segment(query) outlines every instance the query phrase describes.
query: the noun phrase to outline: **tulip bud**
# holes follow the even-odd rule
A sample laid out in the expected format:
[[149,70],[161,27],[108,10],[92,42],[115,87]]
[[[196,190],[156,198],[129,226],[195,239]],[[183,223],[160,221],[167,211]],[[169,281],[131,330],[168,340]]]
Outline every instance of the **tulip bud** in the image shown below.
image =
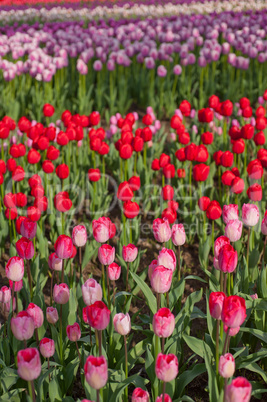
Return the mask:
[[223,292],[211,292],[209,299],[209,306],[210,314],[214,319],[221,320],[221,316],[223,305],[224,300],[226,296]]
[[135,388],[133,392],[131,402],[149,402],[149,393],[146,391],[140,388]]
[[22,258],[18,257],[14,256],[16,257],[12,257],[9,259],[5,268],[6,275],[8,279],[13,281],[18,282],[23,279],[24,273],[24,262]]
[[138,253],[138,249],[135,245],[131,244],[126,245],[128,246],[123,246],[122,251],[122,256],[124,260],[124,261],[129,262],[133,262],[136,258]]
[[153,233],[156,241],[163,243],[167,241],[171,238],[172,233],[171,230],[170,225],[167,219],[162,219],[158,218],[153,221]]
[[54,301],[59,304],[66,304],[68,301],[70,296],[70,292],[68,287],[67,284],[63,283],[62,283],[58,285],[56,284],[54,285],[53,294]]
[[17,241],[16,244],[16,249],[19,256],[21,258],[29,260],[33,258],[34,254],[34,246],[32,242],[25,237],[23,237]]
[[27,308],[26,310],[27,312],[32,318],[33,319],[35,328],[39,328],[42,326],[44,319],[44,317],[42,309],[38,306],[33,303],[30,303]]
[[225,236],[227,236],[229,238],[230,242],[235,242],[241,239],[242,234],[243,222],[237,219],[235,220],[229,220],[225,228]]
[[72,233],[72,238],[73,244],[77,247],[84,247],[87,241],[87,232],[85,226],[81,225],[78,225],[74,227]]
[[267,234],[267,215],[265,215],[262,221],[261,226],[261,230],[262,234],[266,236]]
[[119,313],[114,315],[113,322],[115,331],[124,336],[128,334],[130,332],[131,328],[131,322],[130,317],[128,313],[125,316],[123,313]]
[[167,402],[172,402],[172,401],[171,397],[167,394],[165,392],[164,397],[164,401],[163,400],[163,394],[162,394],[156,398],[155,402]]
[[109,218],[103,217],[101,217],[97,220],[93,220],[92,225],[93,231],[93,235],[95,239],[97,242],[104,243],[112,237],[113,237],[116,232],[116,228]]
[[103,330],[104,329],[108,326],[110,319],[110,311],[105,304],[101,301],[96,301],[95,303],[89,306],[87,306],[86,311],[88,321],[89,325],[95,329],[99,330]]
[[229,204],[231,205],[224,205],[223,207],[223,211],[222,216],[223,214],[223,220],[226,225],[229,221],[230,220],[235,220],[239,218],[238,205],[234,204]]
[[19,350],[17,357],[18,373],[21,378],[26,381],[32,381],[37,378],[38,378],[41,373],[41,362],[39,353],[37,349],[35,348],[28,348],[23,350]]
[[214,255],[217,259],[219,258],[219,254],[224,245],[229,244],[230,244],[230,240],[225,236],[221,236],[217,238],[214,243]]
[[178,358],[174,354],[170,354],[166,355],[160,353],[157,357],[155,368],[156,375],[158,379],[162,380],[164,382],[169,382],[173,380],[176,377],[178,373]]
[[60,235],[56,241],[55,246],[54,244],[56,254],[59,258],[64,259],[66,259],[71,258],[73,251],[73,246],[72,239],[68,236],[64,235]]
[[48,264],[50,269],[53,270],[58,271],[62,271],[62,259],[61,259],[57,256],[55,252],[51,254],[50,254],[48,258]]
[[77,322],[72,325],[67,325],[66,331],[67,333],[68,339],[73,342],[77,342],[81,337],[81,330],[79,325]]
[[113,263],[108,266],[108,271],[109,279],[112,280],[118,280],[120,276],[121,272],[121,268],[118,264],[114,263]]
[[44,338],[40,340],[39,347],[41,355],[45,358],[49,358],[53,356],[55,352],[55,344],[53,339],[45,338]]
[[186,236],[183,224],[174,224],[172,227],[172,241],[174,245],[179,246],[180,246],[184,244],[186,240]]
[[89,278],[82,286],[82,294],[84,303],[88,306],[93,304],[97,301],[101,301],[102,299],[102,289],[100,285],[95,279],[91,278]]
[[222,320],[225,325],[231,328],[236,328],[241,326],[245,320],[246,316],[246,308],[245,301],[242,297],[236,296],[230,296],[225,298],[223,305],[222,314]]
[[27,238],[28,239],[33,239],[36,235],[37,227],[37,223],[32,220],[28,218],[25,218],[21,223],[20,231],[22,236]]
[[159,337],[165,338],[169,337],[173,333],[175,325],[175,318],[174,316],[168,308],[162,308],[158,310],[158,311],[153,317],[153,330],[155,334]]
[[18,313],[16,317],[12,317],[11,320],[11,328],[12,332],[16,339],[21,340],[26,340],[30,339],[33,335],[34,331],[34,322],[31,316],[25,311],[22,311]]
[[171,286],[172,278],[172,270],[168,269],[161,265],[162,266],[157,266],[153,271],[151,275],[151,285],[153,289],[156,293],[160,293],[160,294],[168,292]]
[[114,262],[115,256],[115,247],[113,247],[107,244],[104,244],[100,246],[98,250],[98,257],[101,264],[105,265],[109,265]]
[[221,355],[219,361],[219,372],[220,376],[224,378],[228,378],[232,377],[235,371],[235,360],[232,354],[230,353],[226,353],[225,355]]
[[257,205],[249,204],[243,204],[242,209],[242,216],[243,224],[247,226],[251,227],[255,226],[258,222],[259,218],[259,210]]
[[242,377],[238,377],[234,379],[230,385],[227,385],[225,393],[225,401],[228,402],[249,402],[251,397],[252,387],[248,380],[246,378]]
[[237,251],[235,251],[233,247],[229,244],[223,247],[220,251],[218,259],[219,264],[219,268],[222,272],[227,273],[225,272],[229,273],[233,272],[236,268],[238,260],[238,256]]
[[51,324],[55,324],[58,320],[59,319],[57,309],[52,307],[47,307],[46,313],[46,317],[47,321]]
[[11,298],[11,289],[6,286],[3,286],[0,290],[0,302],[5,304],[10,302]]
[[86,361],[85,365],[84,366],[84,371],[86,380],[91,387],[97,390],[104,387],[106,385],[108,378],[108,369],[107,362],[104,356],[97,357],[91,356],[89,356]]
[[160,251],[157,262],[159,266],[160,265],[161,265],[169,269],[173,272],[175,271],[176,267],[176,258],[175,254],[172,250],[165,248],[164,248]]

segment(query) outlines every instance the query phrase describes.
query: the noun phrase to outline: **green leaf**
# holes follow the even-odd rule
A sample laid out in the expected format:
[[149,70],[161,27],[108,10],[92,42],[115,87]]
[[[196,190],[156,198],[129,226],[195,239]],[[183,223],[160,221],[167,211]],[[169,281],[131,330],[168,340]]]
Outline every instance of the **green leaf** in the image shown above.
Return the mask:
[[180,397],[184,391],[185,387],[197,377],[202,374],[206,371],[206,367],[204,363],[203,363],[195,365],[191,370],[184,371],[181,375],[180,374],[176,382],[176,389],[178,389],[178,397]]
[[132,272],[130,272],[131,275],[138,286],[139,286],[143,293],[147,301],[149,307],[152,313],[155,314],[157,311],[157,306],[156,299],[148,285],[136,274]]
[[119,383],[116,389],[116,390],[108,400],[110,402],[115,402],[119,401],[122,394],[124,390],[128,385],[132,384],[136,387],[141,387],[139,388],[145,389],[145,386],[148,381],[142,377],[139,376],[135,374],[136,375],[131,376]]
[[[184,334],[183,333],[183,338],[186,343],[191,350],[196,354],[204,359],[206,352],[210,359],[212,357],[212,353],[210,348],[203,340]],[[205,353],[205,349],[206,347],[206,351]]]
[[240,327],[240,331],[242,332],[246,332],[257,337],[257,338],[261,340],[266,344],[267,344],[267,333],[257,329],[252,328]]

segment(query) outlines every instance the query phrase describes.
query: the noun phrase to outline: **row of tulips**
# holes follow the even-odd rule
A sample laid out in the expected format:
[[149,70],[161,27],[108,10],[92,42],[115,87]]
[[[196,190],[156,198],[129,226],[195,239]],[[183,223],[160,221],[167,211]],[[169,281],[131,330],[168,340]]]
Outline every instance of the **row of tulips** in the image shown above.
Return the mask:
[[[59,122],[53,105],[44,104],[42,117],[38,123],[23,115],[17,123],[7,116],[1,120],[0,135],[2,140],[1,181],[1,247],[10,254],[4,270],[10,285],[2,287],[0,295],[6,320],[1,329],[1,390],[3,399],[26,397],[25,381],[29,381],[28,394],[34,400],[75,400],[70,395],[78,372],[81,379],[83,394],[88,400],[117,401],[122,399],[167,401],[192,400],[188,384],[207,371],[210,400],[249,401],[252,394],[264,397],[266,377],[266,308],[267,286],[265,261],[266,229],[264,171],[266,164],[265,134],[266,130],[266,91],[261,98],[262,105],[252,107],[248,98],[241,98],[236,106],[229,100],[222,102],[216,95],[210,98],[207,107],[196,112],[187,100],[182,101],[171,119],[169,128],[162,128],[150,106],[140,122],[137,113],[111,116],[109,130],[103,129],[98,111],[84,116],[64,111]],[[194,243],[197,232],[199,243],[199,266],[203,272],[200,276],[188,275],[184,249]],[[208,330],[200,339],[194,336],[195,320],[205,320]],[[187,285],[192,280],[204,286],[200,291],[187,293]],[[145,262],[147,237],[155,252],[149,262]],[[206,310],[196,306],[201,300],[205,288]],[[153,222],[144,239],[144,227],[152,216]],[[249,370],[255,375],[250,383],[246,379]],[[186,344],[191,353],[184,353]]]

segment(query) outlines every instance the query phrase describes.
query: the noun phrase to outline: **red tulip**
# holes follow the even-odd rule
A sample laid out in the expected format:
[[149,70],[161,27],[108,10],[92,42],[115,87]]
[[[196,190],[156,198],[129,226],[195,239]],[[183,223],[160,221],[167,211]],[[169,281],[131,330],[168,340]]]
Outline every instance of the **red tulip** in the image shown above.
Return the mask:
[[196,165],[193,168],[193,177],[195,181],[206,181],[208,177],[210,169],[210,166],[203,163]]
[[198,205],[201,211],[206,211],[210,203],[211,202],[209,197],[205,196],[202,196],[198,201]]
[[95,303],[89,306],[87,306],[86,311],[88,322],[91,327],[98,330],[102,330],[106,328],[108,326],[110,319],[110,311],[105,304],[101,301],[96,301]]
[[127,201],[123,203],[123,212],[126,217],[126,218],[130,219],[134,219],[139,213],[140,208],[138,204],[135,202],[129,201]]
[[53,115],[55,111],[54,107],[50,104],[45,104],[43,107],[43,112],[44,116],[49,117],[53,116]]
[[88,177],[89,181],[95,182],[99,181],[101,177],[101,173],[99,169],[97,167],[96,169],[90,168],[88,171]]
[[261,201],[262,199],[262,188],[260,184],[256,183],[248,187],[247,194],[250,200],[254,201],[252,202]]
[[230,296],[225,298],[223,305],[222,314],[222,320],[224,324],[231,328],[236,328],[241,326],[245,320],[247,315],[246,314],[246,308],[245,301],[242,297],[236,296]]
[[226,295],[222,292],[211,292],[209,299],[209,306],[210,314],[214,319],[221,320],[221,316],[223,305]]
[[222,210],[219,203],[213,199],[207,208],[206,213],[208,219],[214,220],[219,219],[222,214]]

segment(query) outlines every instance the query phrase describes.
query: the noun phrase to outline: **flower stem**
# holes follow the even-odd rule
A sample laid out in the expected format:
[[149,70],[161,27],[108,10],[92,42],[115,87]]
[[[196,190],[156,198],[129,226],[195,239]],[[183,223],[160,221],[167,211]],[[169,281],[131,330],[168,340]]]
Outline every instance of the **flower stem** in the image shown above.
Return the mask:
[[105,277],[105,273],[104,266],[102,263],[102,280],[103,296],[105,300],[106,298],[106,290]]
[[224,345],[223,352],[222,354],[224,355],[226,353],[227,347],[229,336],[230,328],[228,327],[226,334],[225,342]]
[[62,319],[62,306],[63,306],[61,303],[60,308],[60,359],[62,366],[63,364],[63,336]]
[[248,269],[249,267],[249,246],[250,234],[250,230],[251,230],[249,226],[248,233],[247,248],[247,257],[246,259]]
[[126,281],[126,293],[128,290],[128,286],[129,272],[129,262],[127,262],[127,266]]
[[216,322],[217,326],[216,324],[216,373],[218,377],[219,356],[219,340],[220,324],[220,320],[217,319]]
[[164,340],[165,340],[162,336],[161,343],[161,353],[164,354]]
[[98,330],[99,347],[99,356],[103,355],[102,354],[102,330]]
[[14,307],[13,309],[14,305],[14,294],[15,282],[13,282],[12,289],[11,303],[10,304],[12,311],[11,309],[12,313],[13,318],[14,316]]
[[[125,334],[124,336],[124,340],[125,356],[125,379],[129,378],[128,377],[128,360],[127,343],[127,339]],[[125,402],[129,401],[128,400],[128,388],[126,385],[125,392]]]
[[99,394],[99,390],[97,390],[97,402],[100,402]]
[[78,346],[77,341],[75,342],[76,344],[76,348],[77,350],[80,363],[81,366],[81,357]]
[[32,301],[33,294],[32,283],[31,272],[30,267],[30,263],[28,259],[27,261],[27,273],[30,289],[30,293],[31,299]]
[[82,250],[80,246],[79,249],[79,259],[80,273],[80,281],[82,278]]
[[28,381],[28,387],[30,396],[32,401],[35,402],[36,400],[35,394],[34,385],[33,381]]
[[163,393],[162,391],[163,396],[162,397],[162,401],[165,402],[165,394],[166,384],[164,381],[162,386],[163,390]]
[[52,302],[53,288],[54,273],[54,271],[53,269],[51,281],[50,296],[50,306],[52,306]]
[[62,284],[64,281],[64,258],[62,261],[62,266],[61,279]]
[[110,284],[108,272],[108,266],[106,266],[106,274],[107,280],[108,296],[108,306],[110,310],[111,301],[110,303]]

